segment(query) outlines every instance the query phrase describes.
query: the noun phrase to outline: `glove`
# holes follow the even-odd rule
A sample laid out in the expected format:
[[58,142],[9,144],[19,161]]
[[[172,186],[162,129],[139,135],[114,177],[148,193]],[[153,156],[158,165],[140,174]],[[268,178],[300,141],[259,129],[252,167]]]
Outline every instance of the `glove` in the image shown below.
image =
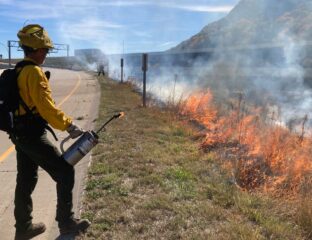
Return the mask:
[[78,126],[73,123],[66,129],[66,130],[69,134],[72,139],[79,137],[80,135],[84,133],[84,130]]
[[51,75],[51,72],[50,71],[46,71],[44,72],[47,79],[49,80]]

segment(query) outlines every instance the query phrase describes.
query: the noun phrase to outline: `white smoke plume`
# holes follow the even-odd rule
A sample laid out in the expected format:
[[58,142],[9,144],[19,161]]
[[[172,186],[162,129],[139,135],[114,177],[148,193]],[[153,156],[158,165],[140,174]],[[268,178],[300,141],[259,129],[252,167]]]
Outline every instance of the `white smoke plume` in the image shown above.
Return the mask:
[[[150,54],[149,59],[150,66],[147,74],[148,78],[147,83],[148,89],[160,98],[165,101],[174,95],[177,99],[181,96],[186,96],[192,91],[210,88],[214,91],[216,98],[220,100],[235,96],[237,92],[243,93],[246,100],[251,104],[266,107],[268,111],[274,111],[274,116],[276,120],[290,127],[293,123],[300,124],[304,118],[308,117],[312,107],[312,91],[306,80],[311,70],[302,64],[306,59],[307,48],[311,45],[305,39],[300,40],[297,33],[291,32],[291,26],[297,24],[286,21],[286,25],[277,27],[269,26],[266,30],[255,32],[252,38],[265,40],[265,42],[247,43],[238,46],[228,45],[224,46],[224,41],[220,41],[221,45],[207,50],[208,57],[190,57],[185,54],[177,54],[178,59],[174,60],[170,52],[164,52],[161,61],[157,62],[155,54]],[[133,76],[142,82],[141,55],[125,57],[125,79],[129,76]],[[284,5],[279,1],[278,11],[291,10],[295,3],[294,1],[285,1]],[[246,39],[239,39],[247,35],[231,33],[236,42],[245,42]],[[275,4],[268,1],[261,1],[264,8]],[[238,21],[239,17],[238,11],[230,16]],[[256,1],[241,1],[250,5]],[[117,62],[116,73],[120,72],[120,67]],[[247,14],[243,10],[241,14]],[[272,42],[266,42],[269,38]],[[182,64],[175,63],[182,62]]]

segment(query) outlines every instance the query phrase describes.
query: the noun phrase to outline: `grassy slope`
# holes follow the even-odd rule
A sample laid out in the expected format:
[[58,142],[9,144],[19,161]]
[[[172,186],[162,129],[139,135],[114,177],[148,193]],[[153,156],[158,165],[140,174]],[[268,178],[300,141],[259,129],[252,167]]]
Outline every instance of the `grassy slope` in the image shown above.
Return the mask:
[[141,98],[128,84],[121,84],[101,78],[102,96],[98,125],[118,111],[124,111],[127,115],[122,119],[116,120],[109,125],[106,132],[101,133],[101,142],[93,152],[93,162],[90,168],[84,202],[83,217],[87,217],[94,223],[84,239],[230,239],[304,239],[304,233],[295,223],[295,213],[290,202],[276,200],[257,194],[252,194],[241,191],[229,180],[229,176],[220,169],[213,152],[205,153],[199,150],[199,142],[194,138],[196,131],[180,121],[167,111],[152,107],[146,108],[141,108]]

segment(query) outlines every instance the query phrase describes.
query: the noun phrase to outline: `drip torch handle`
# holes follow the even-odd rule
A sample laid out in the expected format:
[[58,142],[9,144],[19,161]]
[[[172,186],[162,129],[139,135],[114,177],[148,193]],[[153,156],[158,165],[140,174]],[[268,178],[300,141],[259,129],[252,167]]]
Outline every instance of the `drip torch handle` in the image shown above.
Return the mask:
[[64,139],[62,141],[60,145],[60,147],[62,154],[66,151],[64,151],[64,146],[65,142],[66,142],[70,139],[71,139],[70,135],[68,136]]

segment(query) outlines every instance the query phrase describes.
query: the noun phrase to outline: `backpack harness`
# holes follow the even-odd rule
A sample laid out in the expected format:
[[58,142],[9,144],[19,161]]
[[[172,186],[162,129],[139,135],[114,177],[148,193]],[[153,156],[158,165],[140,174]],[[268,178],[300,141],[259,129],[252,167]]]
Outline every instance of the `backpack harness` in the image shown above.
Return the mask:
[[[42,134],[45,129],[51,132],[56,141],[58,140],[54,131],[42,117],[38,114],[34,114],[33,111],[36,108],[29,109],[29,108],[20,96],[17,81],[18,76],[22,69],[24,67],[28,65],[37,65],[30,61],[22,61],[17,63],[14,69],[8,69],[4,70],[0,77],[0,130],[7,132],[9,135],[13,135],[17,138],[20,138],[28,136],[34,136]],[[27,113],[23,115],[19,115],[19,106],[20,104]]]

